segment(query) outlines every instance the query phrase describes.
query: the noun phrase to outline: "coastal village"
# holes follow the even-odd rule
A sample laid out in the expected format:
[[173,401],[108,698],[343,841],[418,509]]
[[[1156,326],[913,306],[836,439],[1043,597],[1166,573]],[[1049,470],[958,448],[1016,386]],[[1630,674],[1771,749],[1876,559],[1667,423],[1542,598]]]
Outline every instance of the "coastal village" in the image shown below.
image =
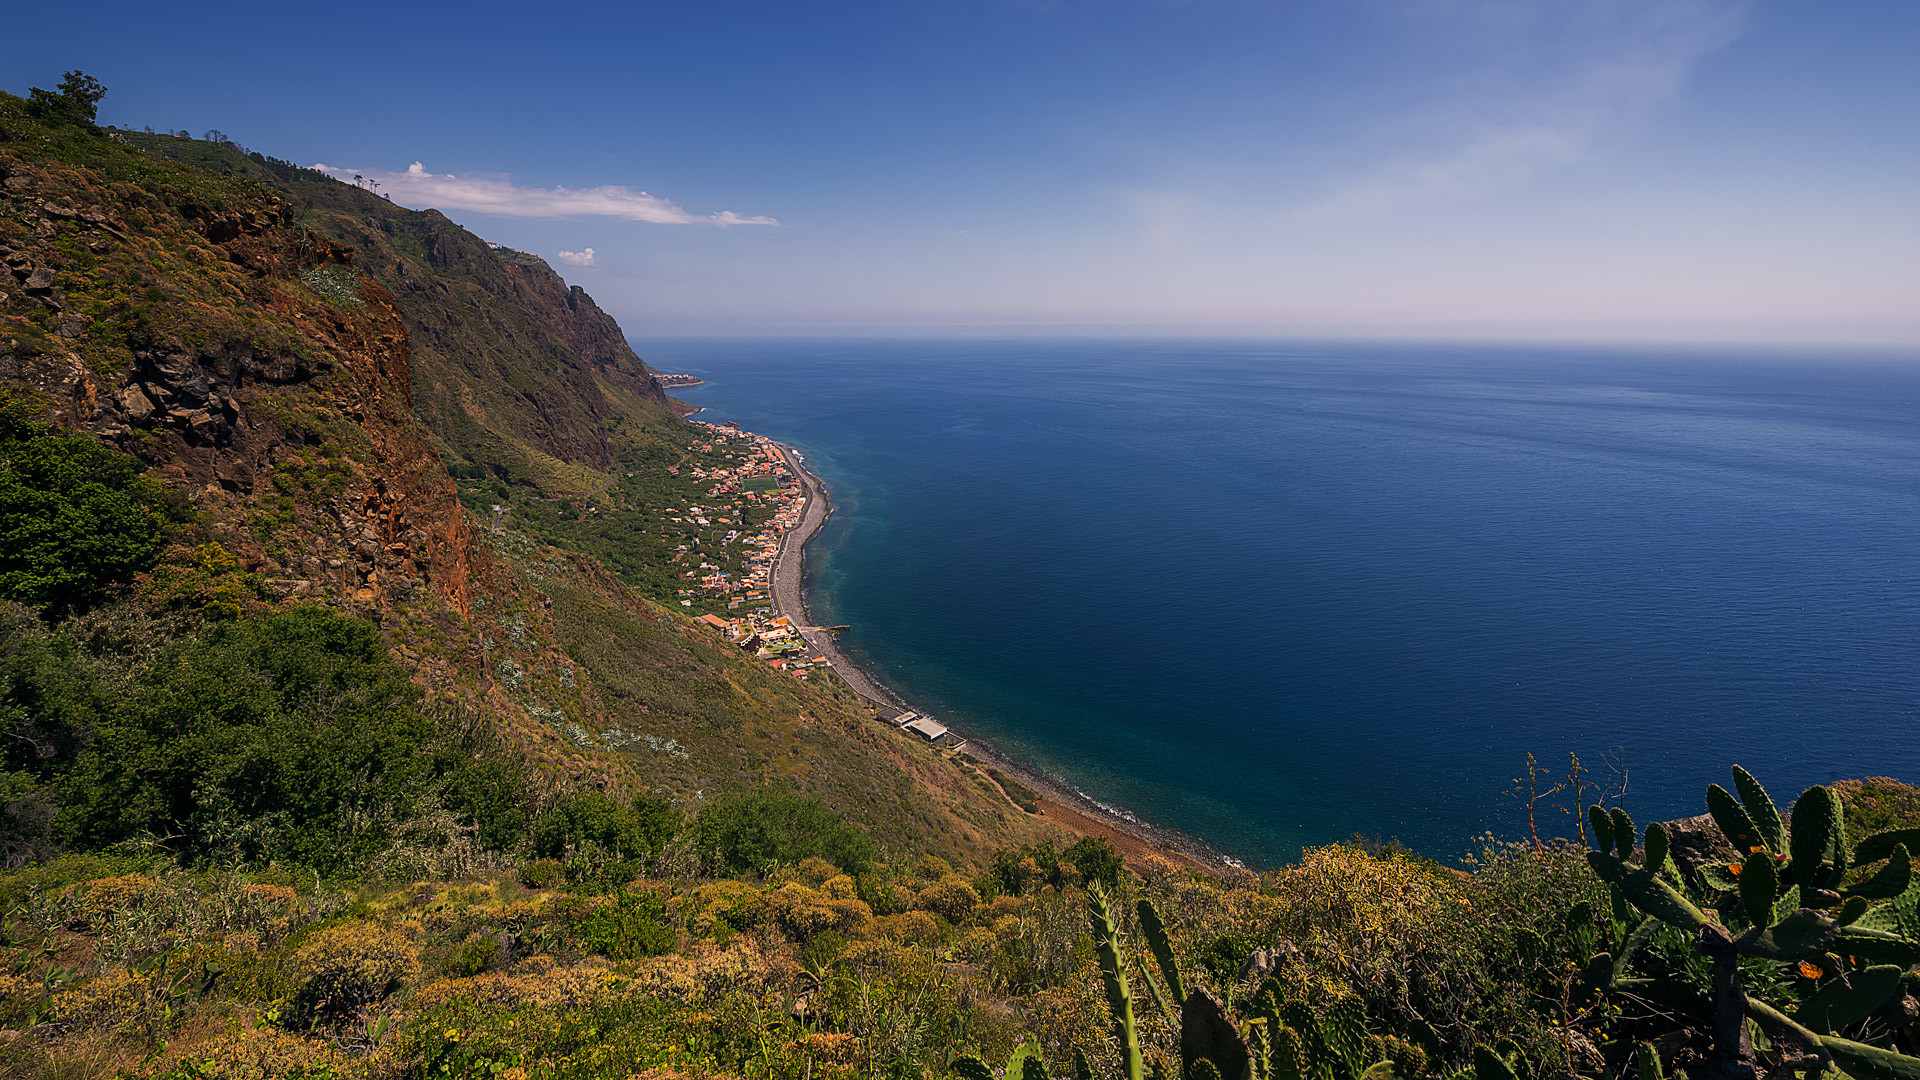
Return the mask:
[[[834,661],[807,638],[823,643],[831,629],[805,626],[798,611],[782,611],[776,592],[776,571],[784,546],[806,543],[807,487],[778,443],[733,424],[690,420],[693,439],[678,438],[651,451],[655,456],[616,465],[614,488],[599,495],[570,500],[530,499],[522,489],[490,477],[469,477],[460,494],[471,508],[500,531],[511,521],[571,541],[620,571],[634,587],[679,608],[725,640],[780,673],[805,681],[832,677]],[[874,704],[879,719],[944,749],[959,749],[965,741],[928,717]],[[883,692],[852,687],[872,704]],[[681,386],[699,381],[691,376],[666,376]]]
[[[693,449],[706,454],[730,446],[742,448],[730,464],[691,466],[686,475],[709,484],[703,495],[705,503],[689,506],[680,520],[707,527],[716,517],[745,522],[753,506],[773,511],[762,527],[751,531],[729,529],[717,545],[738,552],[735,571],[710,560],[707,552],[689,552],[684,544],[675,561],[690,557],[700,560],[681,574],[689,583],[679,590],[681,606],[725,604],[728,616],[708,610],[697,619],[772,668],[804,680],[832,665],[832,659],[810,644],[801,631],[811,629],[826,633],[838,628],[808,628],[797,622],[793,613],[780,613],[774,599],[774,576],[784,543],[805,543],[806,535],[796,534],[807,508],[808,492],[781,448],[770,439],[743,431],[735,425],[693,421],[708,437]],[[959,750],[966,742],[931,718],[897,708],[881,707],[877,718],[945,749]]]
[[[744,609],[741,619],[723,620],[709,612],[702,620],[764,631],[761,638],[771,645],[787,639],[772,622],[771,578],[784,535],[798,525],[807,495],[776,443],[729,425],[692,421],[707,437],[691,448],[712,463],[668,466],[667,473],[706,483],[700,502],[692,501],[668,516],[671,523],[698,527],[692,543],[681,543],[668,560],[679,569],[682,586],[675,591],[680,606],[710,608],[722,603],[729,612]],[[736,526],[714,536],[716,524]]]

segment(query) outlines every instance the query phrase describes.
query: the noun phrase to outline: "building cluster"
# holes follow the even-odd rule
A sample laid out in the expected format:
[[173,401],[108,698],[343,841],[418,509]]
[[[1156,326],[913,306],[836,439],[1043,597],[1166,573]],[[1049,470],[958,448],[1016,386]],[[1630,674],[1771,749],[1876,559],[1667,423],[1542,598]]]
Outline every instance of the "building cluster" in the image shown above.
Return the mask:
[[[737,427],[695,421],[709,436],[692,449],[711,453],[717,445],[747,441],[749,449],[732,463],[690,467],[685,476],[710,483],[704,495],[713,505],[690,503],[669,520],[705,527],[744,523],[747,505],[771,506],[773,513],[763,526],[755,530],[735,529],[706,542],[723,547],[740,546],[737,569],[730,570],[707,553],[682,544],[669,561],[690,564],[680,575],[693,581],[680,591],[682,606],[693,607],[696,594],[725,598],[729,610],[767,603],[782,536],[799,524],[805,505],[805,493],[777,446],[770,440],[741,431]],[[680,475],[677,465],[668,471]]]
[[770,667],[805,679],[812,670],[830,666],[828,658],[815,654],[799,632],[799,627],[787,616],[755,612],[739,618],[727,619],[711,614],[701,616],[700,621],[716,629],[731,643],[767,663]]

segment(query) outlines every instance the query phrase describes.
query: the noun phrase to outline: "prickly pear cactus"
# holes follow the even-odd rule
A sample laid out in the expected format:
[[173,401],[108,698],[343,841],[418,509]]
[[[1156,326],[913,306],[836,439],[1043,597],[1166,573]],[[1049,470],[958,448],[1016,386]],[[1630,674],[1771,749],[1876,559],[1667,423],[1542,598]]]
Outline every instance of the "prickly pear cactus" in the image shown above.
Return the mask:
[[[1638,845],[1630,818],[1621,811],[1589,813],[1597,848],[1588,852],[1589,865],[1614,888],[1615,900],[1647,917],[1616,958],[1596,955],[1582,978],[1596,993],[1631,988],[1641,1000],[1699,1001],[1701,990],[1678,982],[1672,965],[1657,965],[1643,978],[1630,975],[1636,952],[1664,927],[1680,932],[1712,965],[1702,1004],[1669,1011],[1685,1034],[1701,1041],[1703,1057],[1688,1069],[1697,1077],[1749,1078],[1786,1064],[1769,1062],[1753,1045],[1748,1018],[1772,1036],[1769,1055],[1807,1054],[1822,1068],[1837,1067],[1862,1080],[1920,1080],[1920,1059],[1901,1052],[1920,1044],[1920,1028],[1900,1008],[1912,965],[1920,964],[1920,881],[1915,881],[1909,845],[1920,839],[1920,829],[1875,834],[1850,851],[1845,839],[1845,807],[1832,789],[1812,786],[1784,816],[1750,772],[1733,769],[1733,792],[1714,784],[1705,793],[1708,812],[1737,853],[1728,863],[1679,867],[1664,826],[1651,825]],[[1632,1055],[1639,1080],[1662,1080],[1659,1059],[1646,1042]],[[1772,1002],[1753,997],[1746,984],[1755,961],[1775,965],[1776,976],[1764,982]],[[1500,1080],[1497,1063],[1475,1055],[1479,1080]]]

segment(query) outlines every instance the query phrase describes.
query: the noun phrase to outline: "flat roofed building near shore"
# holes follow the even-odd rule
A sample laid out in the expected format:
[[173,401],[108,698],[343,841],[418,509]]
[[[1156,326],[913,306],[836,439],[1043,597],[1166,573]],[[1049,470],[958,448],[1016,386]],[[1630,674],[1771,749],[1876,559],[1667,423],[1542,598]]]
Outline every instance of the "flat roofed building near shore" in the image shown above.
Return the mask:
[[904,729],[911,731],[921,736],[930,742],[936,742],[948,733],[946,728],[930,719],[922,717],[903,724]]

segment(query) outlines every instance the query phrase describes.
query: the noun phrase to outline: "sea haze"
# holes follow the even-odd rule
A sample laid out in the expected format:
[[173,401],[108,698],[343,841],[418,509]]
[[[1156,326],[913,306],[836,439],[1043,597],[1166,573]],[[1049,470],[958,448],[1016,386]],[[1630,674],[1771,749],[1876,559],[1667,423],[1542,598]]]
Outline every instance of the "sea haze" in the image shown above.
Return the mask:
[[1301,847],[1365,833],[1452,859],[1486,830],[1517,838],[1526,826],[1509,791],[1529,751],[1553,768],[1575,751],[1604,778],[1603,756],[1619,747],[1629,768],[1628,807],[1641,819],[1699,813],[1703,788],[1743,762],[1784,800],[1811,783],[1864,775],[1920,776],[1920,364],[1911,359],[1341,344],[700,340],[636,343],[649,363],[710,381],[678,396],[800,449],[831,489],[838,511],[809,549],[814,615],[849,625],[848,652],[953,727],[1068,780],[1100,800],[1195,834],[1257,866],[1292,858]]

